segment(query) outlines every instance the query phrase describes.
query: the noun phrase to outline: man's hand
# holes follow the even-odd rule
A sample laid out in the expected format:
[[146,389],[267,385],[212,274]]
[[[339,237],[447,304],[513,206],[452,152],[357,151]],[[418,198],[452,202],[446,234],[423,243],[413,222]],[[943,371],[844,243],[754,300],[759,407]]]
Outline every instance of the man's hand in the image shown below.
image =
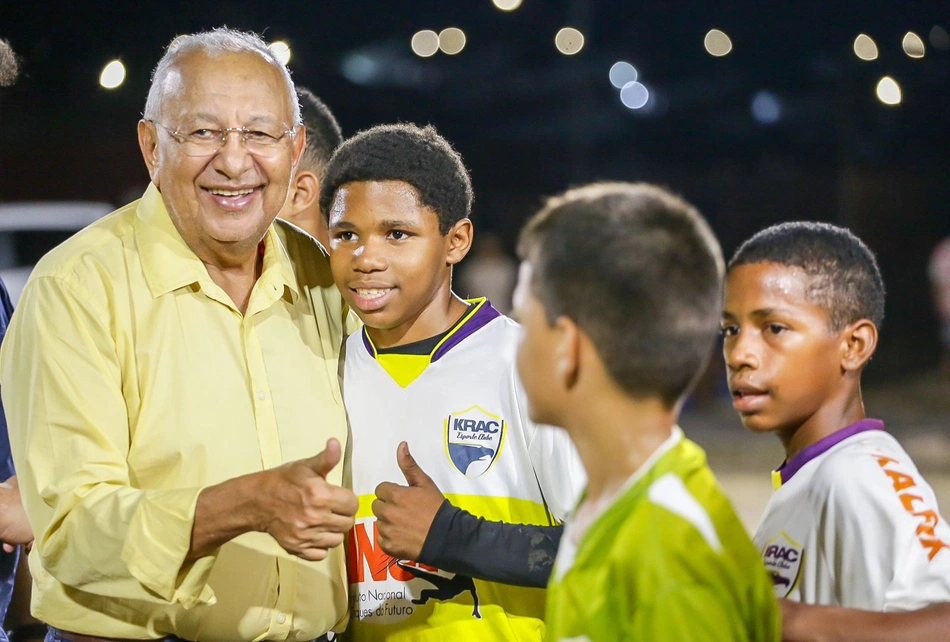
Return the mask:
[[429,476],[419,467],[410,453],[406,442],[401,442],[397,448],[397,462],[409,486],[385,482],[378,485],[375,492],[377,498],[372,505],[372,510],[377,519],[377,541],[384,552],[398,559],[418,560],[433,520],[445,498],[442,493]]
[[13,476],[0,484],[0,541],[4,551],[10,553],[19,545],[33,543],[33,534],[24,509],[19,491],[17,477]]
[[351,490],[329,484],[325,478],[340,461],[342,456],[340,443],[335,439],[329,439],[324,451],[313,457],[292,462],[271,470],[261,490],[260,498],[269,508],[262,530],[272,535],[285,550],[306,560],[316,561],[326,558],[328,550],[342,544],[346,533],[353,527],[358,504],[356,496]]

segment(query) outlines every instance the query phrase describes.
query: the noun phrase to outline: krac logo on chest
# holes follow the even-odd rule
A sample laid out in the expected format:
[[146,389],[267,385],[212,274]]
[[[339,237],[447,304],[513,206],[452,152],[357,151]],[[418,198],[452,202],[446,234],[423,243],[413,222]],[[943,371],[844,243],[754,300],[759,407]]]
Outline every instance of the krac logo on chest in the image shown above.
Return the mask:
[[497,460],[503,447],[507,424],[503,417],[488,412],[476,404],[465,410],[450,414],[444,422],[444,429],[446,453],[450,461],[457,470],[467,477],[477,477],[486,473]]
[[773,581],[776,597],[783,598],[790,594],[795,587],[799,578],[804,552],[803,547],[782,531],[781,533],[768,541],[763,551],[763,562]]

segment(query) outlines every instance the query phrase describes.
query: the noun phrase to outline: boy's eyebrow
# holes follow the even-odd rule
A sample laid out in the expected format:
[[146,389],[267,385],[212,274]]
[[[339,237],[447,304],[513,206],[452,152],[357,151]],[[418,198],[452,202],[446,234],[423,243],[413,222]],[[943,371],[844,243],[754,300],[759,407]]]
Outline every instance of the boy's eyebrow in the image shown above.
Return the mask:
[[328,226],[332,229],[355,229],[355,225],[348,221],[339,221],[339,220]]
[[[750,313],[749,316],[755,319],[767,318],[774,315],[784,315],[793,316],[794,312],[790,309],[782,308],[761,308]],[[724,309],[721,316],[723,320],[735,321],[738,317],[734,314]]]
[[385,219],[380,221],[378,225],[385,228],[397,228],[416,227],[416,224],[410,221],[405,220],[389,219]]
[[755,318],[764,318],[776,315],[794,315],[793,310],[786,308],[762,308],[754,311],[749,315]]

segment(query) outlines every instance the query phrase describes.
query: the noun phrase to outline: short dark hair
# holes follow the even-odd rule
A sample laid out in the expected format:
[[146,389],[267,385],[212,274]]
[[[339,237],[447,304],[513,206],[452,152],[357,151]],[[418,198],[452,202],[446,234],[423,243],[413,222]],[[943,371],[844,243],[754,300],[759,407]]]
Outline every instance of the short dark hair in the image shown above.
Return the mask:
[[300,168],[311,171],[321,178],[332,155],[342,142],[343,138],[341,129],[335,117],[326,104],[309,90],[302,87],[296,87],[300,106],[301,119],[306,131],[307,143],[300,162]]
[[809,281],[806,291],[806,298],[826,311],[832,330],[837,331],[860,319],[869,319],[879,328],[883,322],[885,310],[885,287],[874,255],[868,247],[848,229],[825,223],[809,222],[789,222],[772,226],[759,232],[742,244],[728,264],[729,269],[748,264],[767,262],[800,268],[808,275]]
[[688,390],[705,365],[718,332],[722,301],[723,262],[721,249],[710,227],[693,206],[662,188],[650,184],[602,183],[576,188],[549,200],[542,210],[529,221],[521,235],[518,254],[532,265],[532,291],[544,307],[550,324],[560,315],[572,319],[591,339],[606,368],[618,385],[633,398],[658,397],[671,408]]
[[391,124],[377,126],[361,132],[344,142],[332,157],[321,185],[320,208],[328,217],[337,191],[343,185],[350,182],[401,181],[410,185],[416,190],[421,205],[428,207],[438,215],[440,234],[446,234],[454,224],[470,215],[473,195],[469,174],[458,152],[430,125],[421,127],[411,124]]

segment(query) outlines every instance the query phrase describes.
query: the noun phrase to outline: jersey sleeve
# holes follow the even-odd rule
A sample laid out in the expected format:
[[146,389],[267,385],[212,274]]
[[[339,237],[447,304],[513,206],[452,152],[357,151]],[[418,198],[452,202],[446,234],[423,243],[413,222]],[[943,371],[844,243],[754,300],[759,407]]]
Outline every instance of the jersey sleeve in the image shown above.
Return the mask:
[[528,418],[528,402],[522,385],[515,371],[513,379],[514,395],[525,430],[528,452],[537,481],[548,509],[556,520],[562,523],[574,509],[581,492],[586,484],[586,474],[575,447],[566,431],[552,426],[536,424]]
[[916,469],[903,454],[877,454],[865,451],[851,454],[833,468],[833,480],[827,473],[821,477],[828,488],[827,499],[820,522],[822,552],[831,558],[836,580],[836,598],[840,604],[874,604],[883,611],[902,611],[916,609],[935,602],[950,601],[950,530],[939,514],[933,492]]

